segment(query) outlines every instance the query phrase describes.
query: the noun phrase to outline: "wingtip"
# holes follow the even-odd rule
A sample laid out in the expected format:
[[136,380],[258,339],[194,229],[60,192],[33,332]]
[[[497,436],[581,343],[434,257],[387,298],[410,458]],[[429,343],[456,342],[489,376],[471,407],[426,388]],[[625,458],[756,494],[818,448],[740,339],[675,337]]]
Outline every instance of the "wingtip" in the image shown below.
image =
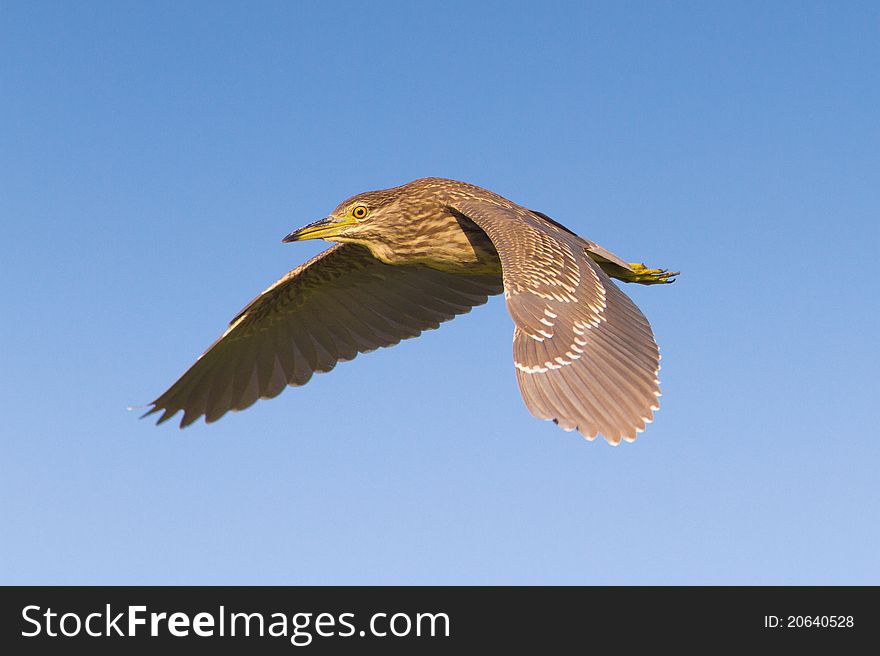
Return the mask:
[[179,429],[183,430],[199,420],[198,419],[204,416],[206,425],[217,420],[215,419],[209,419],[206,414],[201,412],[191,413],[185,411],[179,423]]
[[[152,406],[149,410],[139,417],[139,419],[143,419],[158,412],[162,411],[162,413],[156,420],[155,425],[158,426],[168,421],[178,413],[180,409],[172,411],[168,408],[157,404],[157,402],[152,402]],[[184,428],[189,423],[185,424],[183,422],[186,417],[184,416],[181,420],[180,428]]]
[[[142,407],[150,407],[147,411],[140,415],[139,419],[143,419],[159,411],[160,407],[154,404],[156,403],[152,403]],[[134,410],[136,407],[129,407],[128,410]]]

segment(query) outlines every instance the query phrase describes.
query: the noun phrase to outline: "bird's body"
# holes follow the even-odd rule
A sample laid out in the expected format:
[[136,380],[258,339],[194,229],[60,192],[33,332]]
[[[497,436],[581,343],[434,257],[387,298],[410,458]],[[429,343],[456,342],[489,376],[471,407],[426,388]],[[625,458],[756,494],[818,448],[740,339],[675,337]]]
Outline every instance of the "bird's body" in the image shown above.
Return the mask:
[[204,415],[209,423],[231,409],[241,410],[260,398],[274,397],[288,385],[303,385],[315,371],[330,371],[338,361],[418,335],[504,291],[514,323],[514,358],[521,391],[531,413],[593,438],[600,432],[612,443],[635,439],[657,408],[659,355],[648,321],[607,276],[645,284],[669,282],[671,273],[629,264],[546,216],[472,184],[437,178],[423,178],[395,188],[360,194],[341,203],[329,217],[289,234],[285,241],[320,238],[339,243],[273,284],[238,315],[221,338],[164,394],[154,401],[150,412],[162,411],[160,423],[183,409],[182,427]]
[[389,265],[411,265],[420,264],[449,273],[481,273],[501,275],[501,267],[496,248],[483,230],[464,216],[454,214],[448,210],[451,203],[466,198],[468,193],[482,191],[487,198],[504,202],[502,197],[464,182],[451,187],[446,179],[424,178],[396,188],[363,194],[344,201],[337,209],[344,208],[359,198],[361,202],[381,203],[387,210],[387,218],[383,219],[381,230],[369,231],[349,237],[342,236],[336,241],[358,243],[368,248],[374,257]]

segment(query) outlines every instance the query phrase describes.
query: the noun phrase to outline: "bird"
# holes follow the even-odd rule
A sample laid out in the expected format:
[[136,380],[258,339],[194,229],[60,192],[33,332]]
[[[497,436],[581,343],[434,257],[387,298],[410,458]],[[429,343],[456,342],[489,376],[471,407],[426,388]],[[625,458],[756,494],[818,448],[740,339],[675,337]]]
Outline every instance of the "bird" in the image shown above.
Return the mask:
[[516,378],[526,407],[532,414],[593,441],[600,433],[610,445],[634,441],[659,408],[659,351],[649,321],[611,279],[648,285],[673,283],[678,273],[624,260],[539,211],[531,210],[477,185],[443,178],[421,178],[400,186],[357,194],[339,204],[328,216],[289,233],[283,243],[322,239],[334,244],[269,286],[234,317],[224,332],[172,386],[152,402],[143,417],[159,412],[158,425],[182,411],[181,429],[202,417],[210,424],[231,410],[244,410],[260,399],[276,398],[287,386],[304,386],[315,373],[331,371],[338,362],[412,338],[488,301],[488,297],[503,293],[514,324],[513,351]]

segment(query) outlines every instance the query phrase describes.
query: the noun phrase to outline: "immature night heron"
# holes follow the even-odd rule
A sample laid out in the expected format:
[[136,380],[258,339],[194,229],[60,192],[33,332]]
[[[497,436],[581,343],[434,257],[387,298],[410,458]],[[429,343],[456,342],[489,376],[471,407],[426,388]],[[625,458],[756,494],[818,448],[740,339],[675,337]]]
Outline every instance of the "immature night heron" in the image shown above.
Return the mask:
[[162,411],[158,424],[183,410],[181,428],[204,416],[211,423],[230,410],[243,410],[260,398],[275,398],[286,386],[304,385],[314,373],[330,371],[339,361],[416,336],[487,301],[487,297],[503,292],[515,324],[513,353],[519,387],[530,413],[593,439],[600,432],[611,444],[634,440],[658,408],[659,353],[649,323],[633,303],[608,277],[645,284],[672,282],[673,272],[628,263],[542,214],[527,209],[480,187],[447,179],[425,178],[391,189],[362,193],[343,202],[327,217],[289,234],[284,242],[319,238],[338,243],[278,280],[236,316],[225,332],[172,387],[154,401],[148,414]]

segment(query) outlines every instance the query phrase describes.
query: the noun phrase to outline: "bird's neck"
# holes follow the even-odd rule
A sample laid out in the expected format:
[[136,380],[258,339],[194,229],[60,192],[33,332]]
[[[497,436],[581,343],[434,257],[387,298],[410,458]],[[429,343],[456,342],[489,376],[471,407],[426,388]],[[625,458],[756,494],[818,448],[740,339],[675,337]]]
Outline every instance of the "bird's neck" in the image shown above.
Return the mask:
[[500,261],[494,246],[485,233],[474,224],[450,214],[445,213],[409,221],[380,235],[372,235],[368,238],[357,238],[357,242],[369,249],[374,257],[389,265],[412,265],[419,264],[451,273],[501,274]]

